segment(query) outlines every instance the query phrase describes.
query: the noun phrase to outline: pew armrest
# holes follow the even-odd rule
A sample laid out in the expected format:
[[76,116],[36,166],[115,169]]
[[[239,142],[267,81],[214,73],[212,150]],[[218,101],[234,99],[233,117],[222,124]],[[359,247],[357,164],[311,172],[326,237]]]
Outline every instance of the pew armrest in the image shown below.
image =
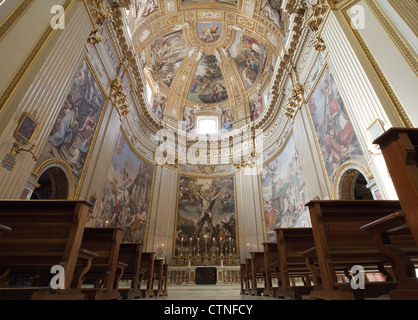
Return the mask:
[[77,288],[81,288],[82,284],[83,284],[85,275],[87,274],[90,269],[92,265],[92,261],[96,258],[99,257],[99,253],[93,252],[83,248],[80,248],[79,253],[79,258],[83,260],[83,267],[79,269],[76,273],[74,277],[74,286]]
[[399,230],[408,228],[404,211],[399,211],[382,218],[368,224],[361,226],[360,229],[365,230],[370,234],[373,235],[379,234],[384,232],[389,233],[399,231]]
[[316,251],[315,247],[313,247],[309,249],[301,252],[300,254],[304,257],[307,258],[312,258],[316,257]]
[[9,232],[13,230],[11,228],[0,224],[0,234],[4,232]]
[[117,276],[115,285],[117,290],[119,287],[119,283],[123,276],[125,268],[129,265],[123,262],[119,261],[117,262],[117,266],[116,268],[121,271],[119,271],[119,275]]

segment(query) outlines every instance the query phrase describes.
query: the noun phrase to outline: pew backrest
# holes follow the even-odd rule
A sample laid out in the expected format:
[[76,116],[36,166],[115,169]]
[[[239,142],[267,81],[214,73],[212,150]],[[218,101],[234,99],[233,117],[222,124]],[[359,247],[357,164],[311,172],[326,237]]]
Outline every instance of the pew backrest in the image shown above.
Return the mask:
[[0,200],[0,223],[8,226],[12,230],[4,233],[0,236],[0,267],[11,268],[15,266],[29,266],[34,265],[38,267],[43,266],[50,269],[55,265],[60,265],[64,267],[66,284],[71,283],[76,266],[86,222],[91,204],[85,201],[33,200]]

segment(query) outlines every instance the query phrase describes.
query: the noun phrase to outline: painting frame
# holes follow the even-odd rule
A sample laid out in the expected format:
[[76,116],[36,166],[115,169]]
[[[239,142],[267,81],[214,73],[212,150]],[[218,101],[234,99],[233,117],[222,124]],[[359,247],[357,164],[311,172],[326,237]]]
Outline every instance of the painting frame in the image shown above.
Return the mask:
[[32,141],[39,126],[39,124],[35,119],[34,117],[29,114],[30,113],[25,112],[21,117],[14,135],[17,141],[24,145],[29,145]]
[[[89,139],[85,139],[89,141],[89,146],[87,152],[84,157],[83,164],[80,169],[77,170],[78,176],[74,171],[74,169],[70,166],[69,159],[62,158],[61,155],[56,152],[51,155],[47,150],[54,150],[49,138],[53,136],[52,130],[44,146],[40,158],[39,167],[42,167],[44,164],[52,161],[65,163],[69,169],[69,173],[74,191],[73,196],[77,198],[80,192],[88,169],[88,165],[95,147],[99,134],[99,130],[96,129],[101,126],[107,110],[109,106],[109,99],[92,63],[87,54],[81,54],[71,79],[71,85],[65,93],[63,101],[60,107],[60,115],[66,107],[66,104],[73,93],[73,90],[79,90],[77,87],[77,80],[78,82],[82,71],[88,70],[90,72],[91,78],[96,86],[97,92],[104,101],[97,108],[99,112],[98,116],[95,118],[96,122],[95,130],[91,130]],[[58,121],[59,115],[58,115],[55,121],[54,127],[59,123]],[[80,144],[79,147],[83,147]]]
[[[346,158],[340,161],[339,165],[335,163],[331,163],[334,167],[333,172],[330,168],[330,162],[327,166],[327,157],[324,153],[324,139],[320,137],[320,132],[318,132],[311,109],[311,103],[315,103],[315,98],[319,91],[321,91],[320,86],[327,80],[332,80],[332,85],[329,83],[330,88],[332,88],[334,95],[339,96],[342,102],[342,108],[346,109],[347,108],[341,95],[341,91],[333,74],[333,70],[326,60],[325,56],[325,62],[315,80],[310,93],[309,94],[304,105],[309,121],[317,151],[319,156],[320,162],[330,198],[335,199],[335,189],[334,187],[337,176],[338,170],[346,164],[346,163],[355,161],[362,163],[365,161],[364,152],[360,144],[359,139],[354,129],[352,135],[353,136],[352,140],[349,144],[350,147],[354,148],[357,153],[351,151],[346,154]],[[352,120],[348,115],[348,123],[352,125],[353,124]]]
[[[267,161],[263,163],[263,170],[268,166],[275,162],[279,162],[289,157],[288,153],[292,151],[297,152],[291,157],[292,159],[296,153],[300,168],[299,172],[302,183],[303,182],[302,186],[305,186],[302,190],[304,195],[305,199],[296,199],[299,200],[303,200],[304,203],[308,203],[308,190],[306,189],[306,182],[301,161],[301,155],[298,147],[297,140],[292,129],[285,141],[279,150]],[[262,174],[258,175],[258,183],[259,191],[260,207],[262,211],[262,217],[264,237],[264,241],[267,242],[272,241],[269,238],[269,230],[272,230],[267,228],[266,213],[266,209],[265,202],[274,202],[274,198],[266,199],[264,192],[264,186]],[[301,210],[299,218],[306,217],[309,221],[309,227],[311,224],[310,217],[308,212],[306,208],[305,210]],[[281,216],[281,209],[275,208]],[[284,183],[279,189],[279,190],[283,188],[287,183]],[[284,228],[284,226],[275,226],[275,228]],[[298,227],[296,226],[285,226],[288,228]],[[289,162],[283,162],[282,165]],[[286,195],[290,192],[286,191]],[[303,219],[298,222],[305,220]],[[281,179],[283,177],[278,177]]]
[[[119,132],[116,139],[111,164],[108,171],[105,184],[99,201],[100,205],[100,209],[95,218],[94,225],[99,227],[108,226],[117,227],[123,229],[122,238],[122,242],[142,241],[146,245],[148,238],[149,228],[156,174],[156,167],[152,162],[140,155],[138,151],[133,147],[124,129],[120,128]],[[140,229],[136,229],[135,232],[129,231],[127,224],[128,220],[123,219],[119,220],[124,223],[115,226],[109,218],[107,213],[111,213],[112,219],[116,216],[112,215],[117,211],[107,210],[106,201],[105,196],[116,197],[116,193],[114,194],[108,191],[114,191],[108,186],[113,184],[113,182],[117,181],[116,188],[125,193],[128,188],[118,189],[122,185],[126,187],[125,181],[119,180],[117,174],[113,169],[114,161],[119,145],[120,140],[123,146],[119,154],[124,163],[131,163],[132,157],[139,162],[130,167],[124,166],[120,173],[128,173],[129,179],[134,176],[139,177],[139,171],[132,172],[133,169],[137,170],[141,167],[145,168],[140,175],[143,179],[142,173],[149,171],[150,182],[147,185],[145,182],[145,189],[139,188],[141,185],[137,184],[135,178],[130,180],[132,184],[133,188],[131,192],[141,193],[145,192],[149,196],[144,199],[137,199],[133,202],[122,205],[128,209],[124,211],[131,219],[135,216],[139,216],[145,213],[146,217]],[[142,205],[146,205],[146,210],[133,212],[131,211],[134,207],[139,209],[142,200],[145,200]],[[112,176],[112,180],[108,179]],[[140,237],[137,240],[136,236]],[[133,222],[133,218],[130,222]]]
[[[213,181],[217,179],[232,179],[233,186],[234,204],[234,212],[235,234],[235,238],[233,239],[234,245],[234,258],[239,260],[240,256],[239,229],[238,216],[236,176],[233,174],[219,176],[215,175],[211,176],[204,176],[196,174],[191,174],[182,172],[178,174],[177,184],[176,203],[173,239],[172,256],[174,259],[178,259],[180,257],[177,253],[177,236],[179,216],[179,194],[181,183],[181,178],[208,180]],[[208,252],[209,257],[212,255]]]

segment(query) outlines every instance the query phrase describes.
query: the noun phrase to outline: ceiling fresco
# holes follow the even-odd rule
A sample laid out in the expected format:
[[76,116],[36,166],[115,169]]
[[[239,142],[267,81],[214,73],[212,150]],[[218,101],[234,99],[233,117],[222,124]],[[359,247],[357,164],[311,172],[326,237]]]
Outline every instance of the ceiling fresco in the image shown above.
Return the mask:
[[260,92],[265,92],[272,78],[273,64],[284,48],[285,28],[280,10],[281,0],[228,0],[223,1],[159,0],[136,0],[135,21],[132,25],[133,44],[138,53],[149,85],[153,87],[150,110],[155,118],[175,128],[179,128],[178,122],[184,123],[180,126],[189,133],[196,129],[196,120],[201,116],[213,116],[219,118],[219,134],[240,128],[258,119],[264,110],[266,101],[260,97]]

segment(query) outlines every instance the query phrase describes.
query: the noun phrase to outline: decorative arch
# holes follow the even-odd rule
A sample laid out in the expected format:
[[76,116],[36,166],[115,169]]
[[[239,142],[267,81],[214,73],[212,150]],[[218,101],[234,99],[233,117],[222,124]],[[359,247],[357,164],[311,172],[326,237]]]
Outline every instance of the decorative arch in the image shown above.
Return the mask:
[[373,194],[368,185],[373,182],[373,177],[369,170],[365,166],[358,162],[349,162],[344,164],[337,173],[334,186],[334,195],[335,199],[344,200],[374,200]]
[[[74,185],[74,178],[70,168],[66,163],[57,159],[49,159],[41,164],[33,174],[37,178],[38,188],[36,189],[42,188],[44,183],[50,183],[51,193],[51,199],[73,199],[75,190]],[[33,197],[40,193],[37,193],[35,190],[32,196]]]

